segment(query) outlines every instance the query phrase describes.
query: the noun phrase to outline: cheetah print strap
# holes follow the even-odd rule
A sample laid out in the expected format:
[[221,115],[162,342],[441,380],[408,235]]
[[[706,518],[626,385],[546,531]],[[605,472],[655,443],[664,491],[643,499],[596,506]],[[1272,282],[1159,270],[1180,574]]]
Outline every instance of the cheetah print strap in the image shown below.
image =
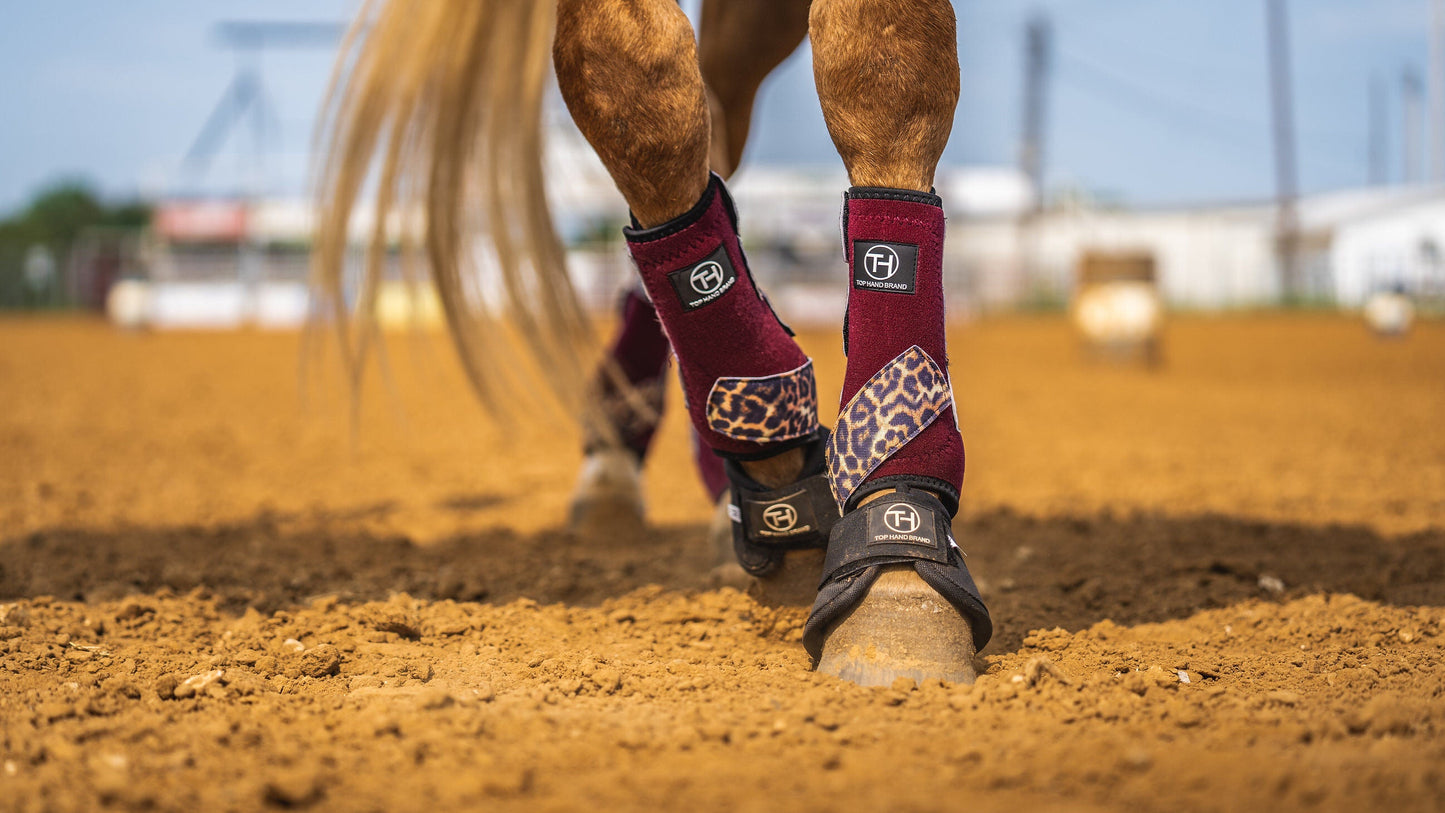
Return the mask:
[[953,401],[946,372],[923,350],[914,344],[869,379],[842,410],[832,436],[829,453],[829,479],[833,494],[842,511],[852,495],[871,473],[935,421]]
[[816,387],[812,363],[810,359],[797,369],[771,376],[744,378],[718,378],[709,394],[706,413],[709,428],[716,433],[735,440],[763,443],[787,441],[806,436],[818,429]]

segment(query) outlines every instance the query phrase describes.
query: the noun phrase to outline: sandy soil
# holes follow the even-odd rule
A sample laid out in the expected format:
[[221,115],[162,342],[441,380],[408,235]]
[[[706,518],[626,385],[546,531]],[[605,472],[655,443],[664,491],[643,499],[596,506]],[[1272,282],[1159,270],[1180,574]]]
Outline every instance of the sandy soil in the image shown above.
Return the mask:
[[[443,342],[425,336],[391,342],[392,381],[373,380],[354,437],[333,368],[300,392],[295,335],[122,335],[94,322],[0,321],[0,810],[246,810],[271,806],[342,810],[657,808],[670,809],[1440,810],[1445,801],[1445,324],[1424,324],[1405,341],[1379,342],[1348,318],[1262,316],[1173,322],[1161,371],[1103,368],[1083,360],[1064,322],[1051,318],[981,321],[954,334],[954,372],[970,459],[965,510],[955,527],[999,626],[976,686],[910,685],[867,691],[812,674],[799,642],[804,612],[708,586],[707,504],[690,474],[683,416],[671,414],[650,469],[652,530],[585,540],[559,529],[578,456],[566,425],[532,404],[500,430],[474,407]],[[836,391],[841,372],[836,333],[806,336],[825,391]]]

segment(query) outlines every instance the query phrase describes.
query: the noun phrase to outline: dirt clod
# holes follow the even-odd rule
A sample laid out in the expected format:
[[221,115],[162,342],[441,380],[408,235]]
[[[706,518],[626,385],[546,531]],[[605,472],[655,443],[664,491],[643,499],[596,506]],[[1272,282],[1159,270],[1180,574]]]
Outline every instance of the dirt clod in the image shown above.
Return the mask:
[[622,681],[621,673],[617,670],[609,667],[603,667],[595,671],[592,676],[592,680],[599,690],[609,694],[615,692],[621,687]]
[[187,678],[174,687],[172,694],[175,699],[182,699],[204,694],[214,686],[220,686],[225,670],[216,669]]
[[302,675],[318,678],[334,675],[339,672],[341,661],[340,653],[337,648],[329,644],[322,644],[301,653],[299,657],[299,670]]

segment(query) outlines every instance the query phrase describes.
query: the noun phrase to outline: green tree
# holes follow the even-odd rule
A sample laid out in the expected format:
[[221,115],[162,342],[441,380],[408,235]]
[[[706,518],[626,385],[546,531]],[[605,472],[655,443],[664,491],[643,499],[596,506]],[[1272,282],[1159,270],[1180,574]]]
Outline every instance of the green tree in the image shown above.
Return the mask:
[[[87,184],[77,181],[63,181],[43,189],[26,207],[12,217],[0,221],[0,308],[30,307],[37,304],[28,293],[25,272],[26,258],[34,248],[39,247],[49,252],[59,268],[64,269],[77,239],[88,229],[99,227],[138,231],[150,225],[151,207],[137,200],[109,207]],[[62,304],[52,295],[43,304]]]

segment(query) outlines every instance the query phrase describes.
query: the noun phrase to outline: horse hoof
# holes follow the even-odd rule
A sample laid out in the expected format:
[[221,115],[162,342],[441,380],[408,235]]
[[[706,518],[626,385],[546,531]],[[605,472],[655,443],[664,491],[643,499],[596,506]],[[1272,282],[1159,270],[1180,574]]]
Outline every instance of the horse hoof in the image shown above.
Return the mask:
[[972,660],[976,651],[972,632],[968,621],[908,565],[885,566],[862,601],[828,630],[816,670],[862,686],[890,686],[901,677],[918,682],[937,679],[959,684],[972,684],[977,674]]
[[577,532],[600,532],[637,529],[644,525],[645,505],[642,493],[640,464],[631,452],[613,449],[590,453],[584,459],[571,500],[569,511],[569,526]]
[[754,577],[747,591],[750,596],[761,605],[773,607],[809,607],[818,594],[818,585],[822,574],[825,552],[821,549],[801,549],[786,552],[779,566],[772,572],[762,577]]

